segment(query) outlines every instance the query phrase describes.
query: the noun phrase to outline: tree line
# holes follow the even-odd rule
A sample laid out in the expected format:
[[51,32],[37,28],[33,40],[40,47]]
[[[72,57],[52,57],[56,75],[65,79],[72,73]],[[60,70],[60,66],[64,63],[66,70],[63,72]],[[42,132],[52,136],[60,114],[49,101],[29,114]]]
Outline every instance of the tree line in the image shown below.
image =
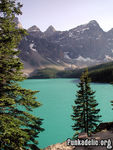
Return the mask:
[[[81,75],[83,71],[85,71],[86,68],[79,69],[69,70],[60,71],[55,69],[50,68],[46,68],[44,69],[38,70],[40,69],[33,71],[35,72],[31,73],[29,78],[32,79],[38,79],[53,78],[80,78]],[[111,83],[113,80],[113,62],[108,62],[110,63],[107,63],[91,67],[88,67],[89,75],[89,76],[92,80],[92,82],[109,83]]]

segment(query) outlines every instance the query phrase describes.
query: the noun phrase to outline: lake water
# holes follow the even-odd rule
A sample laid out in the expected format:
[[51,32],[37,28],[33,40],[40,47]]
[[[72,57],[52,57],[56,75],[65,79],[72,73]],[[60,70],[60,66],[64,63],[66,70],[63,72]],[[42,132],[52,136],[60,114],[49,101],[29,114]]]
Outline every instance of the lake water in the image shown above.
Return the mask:
[[[72,113],[72,106],[74,103],[76,92],[78,89],[77,85],[78,81],[78,79],[29,79],[31,80],[26,80],[21,83],[22,87],[29,89],[41,91],[35,95],[39,98],[37,99],[42,105],[40,108],[36,109],[31,113],[44,119],[42,127],[45,128],[45,131],[39,134],[39,138],[38,139],[40,148],[43,148],[53,144],[64,142],[67,138],[72,138],[74,132],[71,127],[73,124],[73,122],[70,116]],[[95,95],[96,99],[99,104],[99,106],[98,106],[101,110],[100,115],[101,113],[102,117],[101,120],[104,122],[109,121],[113,121],[113,112],[112,107],[110,103],[111,100],[113,100],[113,86],[109,84],[103,84],[91,83],[91,85],[92,89],[96,91]]]

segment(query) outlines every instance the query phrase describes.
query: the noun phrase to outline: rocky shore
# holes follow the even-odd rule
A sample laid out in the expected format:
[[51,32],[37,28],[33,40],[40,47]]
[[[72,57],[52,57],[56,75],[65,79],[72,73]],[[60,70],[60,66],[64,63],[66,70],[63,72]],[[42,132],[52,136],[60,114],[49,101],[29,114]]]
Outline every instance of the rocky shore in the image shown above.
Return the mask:
[[62,142],[64,143],[59,143],[46,147],[48,148],[42,149],[45,150],[73,150],[73,147],[71,146],[67,146],[66,142]]
[[109,122],[111,123],[102,123],[98,126],[97,130],[99,131],[96,133],[91,135],[91,137],[87,137],[85,133],[83,133],[79,135],[79,139],[82,141],[83,140],[85,141],[86,139],[90,141],[92,139],[95,143],[95,140],[98,144],[95,146],[96,145],[84,146],[67,146],[67,143],[66,142],[54,144],[55,145],[47,146],[49,147],[42,149],[45,150],[104,150],[111,149],[109,150],[113,149],[113,122]]

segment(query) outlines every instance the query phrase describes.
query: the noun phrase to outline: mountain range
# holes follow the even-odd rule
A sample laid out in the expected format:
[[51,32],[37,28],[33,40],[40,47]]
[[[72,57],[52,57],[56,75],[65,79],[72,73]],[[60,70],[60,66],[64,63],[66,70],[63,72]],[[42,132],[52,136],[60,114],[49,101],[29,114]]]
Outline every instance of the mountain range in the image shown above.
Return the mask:
[[[56,31],[56,30],[52,25],[48,27],[48,29],[44,32],[43,32],[36,26],[35,25],[31,27],[27,30],[28,34],[27,36],[23,38],[19,45],[19,49],[21,50],[20,56],[21,60],[24,64],[25,69],[29,72],[30,72],[35,69],[39,68],[39,69],[48,67],[49,68],[55,68],[60,70],[65,69],[81,68],[84,67],[99,64],[113,60],[113,29],[112,29],[107,32],[103,31],[103,30],[95,20],[93,20],[89,22],[89,23],[81,25],[67,31]],[[16,19],[17,26],[21,27],[21,23]]]

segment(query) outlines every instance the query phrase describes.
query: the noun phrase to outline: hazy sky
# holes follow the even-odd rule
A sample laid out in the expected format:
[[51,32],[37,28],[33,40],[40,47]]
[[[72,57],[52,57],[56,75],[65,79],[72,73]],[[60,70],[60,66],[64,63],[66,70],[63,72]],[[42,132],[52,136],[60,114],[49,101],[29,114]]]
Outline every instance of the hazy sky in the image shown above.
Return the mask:
[[21,22],[24,28],[26,28],[26,29],[32,26],[32,25],[36,25],[43,31],[45,31],[48,27],[48,26],[52,25],[54,26],[56,30],[62,30],[60,31],[67,30],[68,30],[82,24],[84,24],[92,20],[96,20],[100,25],[103,29],[105,31],[107,31],[113,28],[113,0],[17,0],[19,1],[23,4],[23,8],[22,9],[23,15],[19,17],[19,19]]

